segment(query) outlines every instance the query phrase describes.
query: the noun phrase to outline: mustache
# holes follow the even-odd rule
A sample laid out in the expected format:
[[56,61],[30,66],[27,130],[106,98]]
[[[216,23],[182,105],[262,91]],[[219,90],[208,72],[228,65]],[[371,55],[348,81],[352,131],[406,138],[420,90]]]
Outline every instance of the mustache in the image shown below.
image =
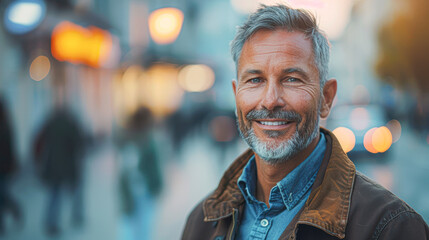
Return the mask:
[[301,122],[302,118],[297,112],[293,111],[285,111],[279,110],[271,111],[264,109],[260,110],[252,110],[246,115],[246,119],[250,121],[258,119],[285,119],[290,121]]

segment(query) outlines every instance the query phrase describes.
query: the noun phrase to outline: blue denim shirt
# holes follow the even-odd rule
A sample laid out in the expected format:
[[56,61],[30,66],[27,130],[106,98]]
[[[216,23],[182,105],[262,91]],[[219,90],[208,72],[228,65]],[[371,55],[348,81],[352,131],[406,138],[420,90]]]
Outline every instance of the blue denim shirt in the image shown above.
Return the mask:
[[254,155],[248,162],[238,180],[238,185],[246,201],[243,214],[237,234],[237,239],[278,239],[288,225],[298,212],[304,205],[310,194],[310,189],[313,184],[322,161],[326,148],[326,142],[324,134],[320,134],[320,139],[318,144],[311,154],[297,167],[271,189],[269,200],[270,208],[263,202],[258,201],[255,197],[256,181],[256,167]]

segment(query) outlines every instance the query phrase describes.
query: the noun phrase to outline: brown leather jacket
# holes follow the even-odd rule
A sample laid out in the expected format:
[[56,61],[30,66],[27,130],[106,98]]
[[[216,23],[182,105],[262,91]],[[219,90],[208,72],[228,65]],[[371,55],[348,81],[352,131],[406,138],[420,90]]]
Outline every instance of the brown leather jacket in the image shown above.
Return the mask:
[[[322,128],[327,140],[327,149],[322,164],[312,188],[310,196],[305,205],[286,228],[280,239],[351,239],[356,240],[365,239],[410,239],[414,240],[421,239],[429,239],[429,231],[428,227],[420,215],[404,202],[387,190],[358,172],[357,173],[354,165],[343,151],[336,137],[329,131]],[[233,239],[238,228],[241,215],[245,201],[237,185],[237,180],[247,162],[254,153],[249,149],[234,161],[222,178],[217,189],[194,208],[189,217],[182,236],[183,240],[194,240],[211,239],[220,240]]]

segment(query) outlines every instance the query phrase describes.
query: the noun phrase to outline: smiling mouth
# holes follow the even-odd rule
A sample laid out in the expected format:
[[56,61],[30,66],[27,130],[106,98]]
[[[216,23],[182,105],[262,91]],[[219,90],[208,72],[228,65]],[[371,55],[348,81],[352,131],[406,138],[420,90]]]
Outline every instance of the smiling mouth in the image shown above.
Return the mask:
[[255,121],[263,125],[270,126],[276,126],[285,125],[290,122],[284,121]]

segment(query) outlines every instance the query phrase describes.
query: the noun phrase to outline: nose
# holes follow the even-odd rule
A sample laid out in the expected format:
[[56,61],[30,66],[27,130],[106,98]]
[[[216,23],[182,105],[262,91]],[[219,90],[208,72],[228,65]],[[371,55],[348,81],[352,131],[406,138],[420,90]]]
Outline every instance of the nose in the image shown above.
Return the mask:
[[284,108],[285,104],[286,104],[284,100],[284,94],[282,88],[280,84],[269,82],[268,82],[263,93],[264,94],[261,103],[262,107],[268,110],[274,110],[278,108]]

